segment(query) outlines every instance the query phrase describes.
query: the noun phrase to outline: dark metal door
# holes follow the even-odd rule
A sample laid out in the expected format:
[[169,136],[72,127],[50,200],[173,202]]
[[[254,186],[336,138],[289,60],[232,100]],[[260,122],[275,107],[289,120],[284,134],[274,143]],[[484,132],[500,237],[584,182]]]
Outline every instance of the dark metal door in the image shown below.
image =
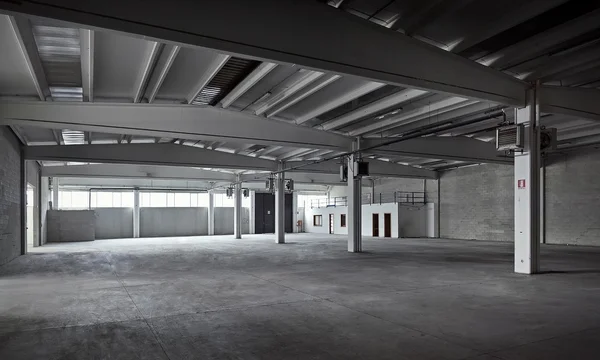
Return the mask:
[[374,237],[379,237],[379,216],[377,213],[373,213],[375,214],[372,214],[372,233]]
[[389,213],[385,213],[384,216],[384,237],[391,237],[391,214]]

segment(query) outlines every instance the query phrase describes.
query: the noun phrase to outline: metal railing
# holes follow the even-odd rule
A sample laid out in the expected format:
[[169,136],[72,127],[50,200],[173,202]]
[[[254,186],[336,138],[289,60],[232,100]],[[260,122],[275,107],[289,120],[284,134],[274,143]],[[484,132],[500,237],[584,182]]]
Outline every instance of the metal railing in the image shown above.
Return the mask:
[[[390,192],[376,193],[374,197],[371,193],[362,194],[361,199],[361,203],[364,205],[369,205],[389,203],[412,204],[410,205],[425,204],[427,201],[425,192],[416,192],[396,191],[394,192]],[[335,197],[327,199],[321,199],[311,200],[310,205],[311,208],[318,208],[329,207],[344,206],[348,206],[347,197]]]
[[347,206],[347,197],[332,197],[334,198],[324,199],[314,199],[310,201],[310,208],[336,207],[337,206]]

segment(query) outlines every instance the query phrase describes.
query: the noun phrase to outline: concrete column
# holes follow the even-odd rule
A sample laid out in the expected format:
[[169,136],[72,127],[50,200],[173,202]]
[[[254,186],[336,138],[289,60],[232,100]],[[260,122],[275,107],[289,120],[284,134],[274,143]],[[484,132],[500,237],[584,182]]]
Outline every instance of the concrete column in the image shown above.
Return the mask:
[[133,218],[133,237],[135,238],[139,238],[140,236],[140,197],[139,188],[135,188],[134,191],[134,197]]
[[295,190],[292,194],[292,209],[293,213],[292,220],[293,233],[297,233],[298,232],[298,228],[297,224],[298,220],[298,194]]
[[521,153],[515,153],[514,162],[515,225],[514,254],[514,268],[516,273],[529,274],[539,273],[540,239],[540,166],[539,133],[539,108],[537,96],[535,89],[528,92],[527,106],[521,109],[515,109],[515,119],[517,124],[523,124],[525,128],[525,150]]
[[249,219],[249,233],[251,234],[255,234],[255,191],[250,191],[249,195],[250,197]]
[[209,199],[208,204],[208,235],[210,236],[214,235],[215,221],[214,216],[215,212],[214,199],[214,193],[212,190],[208,192]]
[[52,209],[58,209],[59,207],[59,180],[57,177],[53,177],[55,178],[52,178],[52,184],[53,188],[52,193],[53,191],[52,198]]
[[234,191],[234,234],[236,239],[241,239],[242,211],[242,196],[241,187],[242,189],[241,179],[239,175],[237,175],[236,180]]
[[[348,252],[362,252],[362,215],[361,192],[361,183],[362,181],[360,177],[355,177],[354,174],[357,169],[355,169],[354,164],[357,159],[357,155],[351,155],[348,159],[347,190],[347,194],[348,212],[347,216],[348,238]],[[353,146],[353,150],[358,149],[359,145],[357,140]]]
[[[277,174],[276,184],[275,205],[275,236],[276,242],[281,244],[285,243],[285,173],[281,172]],[[279,163],[279,170],[283,170],[283,163]]]

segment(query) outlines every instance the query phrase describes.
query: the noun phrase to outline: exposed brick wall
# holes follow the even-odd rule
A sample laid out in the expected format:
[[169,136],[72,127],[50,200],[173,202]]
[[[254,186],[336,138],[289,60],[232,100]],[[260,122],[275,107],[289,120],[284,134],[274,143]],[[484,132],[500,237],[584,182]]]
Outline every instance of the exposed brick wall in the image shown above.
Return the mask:
[[547,160],[545,188],[546,214],[546,243],[589,245],[600,245],[600,153],[597,149],[583,152],[555,155]]
[[0,265],[5,264],[21,254],[21,215],[20,211],[21,207],[21,165],[19,142],[7,127],[0,127]]
[[509,165],[488,164],[479,166],[469,167],[445,172],[441,174],[440,183],[440,238],[472,239],[500,241],[513,241],[514,235],[514,201],[513,178],[513,167]]

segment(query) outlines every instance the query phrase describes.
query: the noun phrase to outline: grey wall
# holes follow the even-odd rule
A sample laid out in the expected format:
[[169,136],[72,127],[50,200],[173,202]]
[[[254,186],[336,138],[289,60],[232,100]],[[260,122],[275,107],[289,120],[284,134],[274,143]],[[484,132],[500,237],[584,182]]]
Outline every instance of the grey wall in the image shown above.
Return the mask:
[[[140,208],[140,237],[179,236],[208,235],[208,208]],[[215,215],[217,220],[220,215]]]
[[435,228],[437,224],[435,219],[435,215],[437,204],[432,203],[421,205],[416,205],[398,204],[398,231],[399,237],[435,237],[436,233]]
[[[215,207],[215,235],[228,235],[234,233],[234,207]],[[242,234],[249,234],[249,208],[242,208]]]
[[48,230],[47,237],[48,242],[64,242],[87,241],[91,241],[95,240],[95,212],[92,210],[49,210],[47,213],[47,226]]
[[513,167],[509,165],[488,164],[479,166],[468,167],[441,173],[440,182],[440,238],[472,239],[499,241],[513,241],[514,235],[514,208]]
[[589,245],[600,245],[600,152],[594,150],[553,156],[547,161],[545,182],[546,216],[546,243]]
[[21,254],[21,233],[22,229],[21,208],[21,162],[19,142],[7,127],[0,127],[0,265],[5,264]]
[[133,208],[98,208],[94,210],[95,212],[95,239],[108,239],[131,238],[133,237]]

